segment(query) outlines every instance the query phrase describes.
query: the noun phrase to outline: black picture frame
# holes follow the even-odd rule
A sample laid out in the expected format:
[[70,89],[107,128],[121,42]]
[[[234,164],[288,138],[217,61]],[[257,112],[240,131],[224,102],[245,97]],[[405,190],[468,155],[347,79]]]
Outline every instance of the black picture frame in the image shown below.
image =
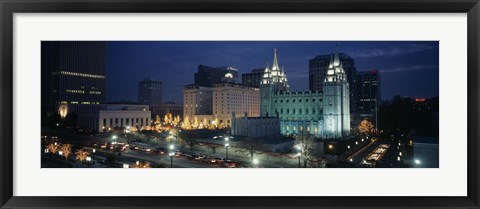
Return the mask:
[[[407,1],[393,0],[280,0],[223,0],[144,0],[140,1],[130,0],[91,0],[87,1],[75,0],[1,0],[1,41],[0,108],[1,125],[0,130],[1,139],[0,148],[1,157],[0,168],[0,205],[4,208],[140,208],[281,208],[419,208],[479,208],[479,153],[480,149],[478,141],[479,131],[479,96],[479,62],[480,58],[479,35],[480,5],[478,0],[411,0]],[[13,141],[13,113],[14,107],[13,100],[13,14],[18,13],[115,13],[119,12],[134,13],[191,13],[211,12],[216,13],[240,13],[257,12],[278,13],[283,12],[292,13],[468,13],[468,180],[468,195],[464,197],[324,197],[183,197],[25,197],[13,196],[13,153],[12,149]]]

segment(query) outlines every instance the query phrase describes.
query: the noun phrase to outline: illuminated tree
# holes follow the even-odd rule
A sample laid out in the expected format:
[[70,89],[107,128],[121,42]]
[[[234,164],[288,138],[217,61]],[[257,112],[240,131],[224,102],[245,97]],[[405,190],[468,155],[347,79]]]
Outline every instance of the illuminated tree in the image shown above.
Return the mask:
[[55,144],[56,143],[52,143],[48,145],[47,148],[52,155],[54,155],[59,149],[59,145]]
[[81,162],[85,161],[87,157],[88,157],[90,153],[84,150],[80,149],[81,150],[77,150],[75,154],[76,154],[76,160]]
[[134,163],[131,167],[132,168],[151,168],[151,166],[150,162],[140,162],[137,164],[138,163]]
[[215,118],[212,122],[212,126],[215,128],[217,128],[219,124],[218,119],[219,118]]
[[185,116],[183,122],[182,128],[185,129],[189,130],[190,128],[191,130],[191,125],[189,119],[189,117],[187,116]]
[[202,123],[204,128],[208,128],[209,126],[208,121],[206,117],[204,117]]
[[167,113],[164,117],[164,124],[168,124],[169,118]]
[[193,129],[197,129],[199,126],[199,121],[196,115],[194,118],[194,121],[192,127]]
[[375,128],[373,124],[369,121],[365,119],[363,120],[362,120],[358,127],[359,132],[362,134],[369,134],[374,132],[374,128]]
[[173,122],[173,117],[171,113],[168,113],[168,115],[169,123],[172,124]]
[[160,115],[156,115],[155,122],[155,124],[160,124],[161,123],[160,119]]
[[179,115],[175,116],[173,121],[173,125],[176,126],[180,123],[181,120]]
[[65,158],[67,160],[69,155],[71,154],[72,150],[72,145],[70,144],[65,144],[61,146],[60,149],[62,151]]
[[315,145],[313,138],[303,135],[298,135],[295,137],[294,148],[295,153],[300,153],[304,163],[304,167],[307,167],[307,162],[312,159],[313,159],[313,157]]

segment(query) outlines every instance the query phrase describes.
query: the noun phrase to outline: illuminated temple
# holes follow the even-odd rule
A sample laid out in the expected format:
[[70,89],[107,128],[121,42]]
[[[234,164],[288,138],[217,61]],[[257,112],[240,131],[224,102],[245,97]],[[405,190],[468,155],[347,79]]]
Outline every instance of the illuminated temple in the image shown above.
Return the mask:
[[260,85],[260,111],[262,117],[277,116],[280,120],[280,131],[282,135],[309,135],[321,138],[340,139],[350,134],[350,125],[349,84],[341,62],[338,55],[338,50],[332,55],[326,77],[323,82],[323,91],[291,92],[287,77],[284,69],[279,67],[276,50],[275,48],[274,53],[274,59],[271,67],[266,65]]

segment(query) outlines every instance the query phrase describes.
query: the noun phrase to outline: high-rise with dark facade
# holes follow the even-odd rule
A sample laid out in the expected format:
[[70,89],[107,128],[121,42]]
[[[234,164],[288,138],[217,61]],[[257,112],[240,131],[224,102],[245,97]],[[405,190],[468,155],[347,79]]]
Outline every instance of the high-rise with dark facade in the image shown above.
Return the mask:
[[162,104],[162,82],[158,80],[150,79],[145,79],[139,82],[138,97],[138,103],[143,104],[151,106],[158,105]]
[[380,84],[380,74],[376,69],[371,71],[357,72],[356,78],[357,102],[358,108],[357,112],[360,120],[367,118],[371,120],[372,122],[376,123],[376,115],[381,98]]
[[[203,65],[199,65],[198,68],[198,72],[194,74],[194,85],[198,86],[209,87],[213,87],[213,84],[221,83],[225,81],[225,78],[229,78],[231,80],[235,83],[239,82],[238,81],[238,69],[235,68],[230,66],[222,67],[211,67]],[[228,74],[229,72],[229,76],[225,76]]]
[[245,85],[256,87],[259,87],[261,82],[264,71],[263,67],[259,69],[254,69],[250,72],[252,73],[246,73],[242,74],[242,84]]
[[[312,91],[319,91],[323,90],[323,85],[327,70],[331,61],[333,57],[333,54],[326,54],[322,55],[319,55],[309,61],[309,89]],[[355,75],[356,73],[355,60],[348,55],[344,53],[338,53],[338,57],[342,64],[349,83],[350,85],[349,89],[350,93],[350,109],[352,112],[357,110],[356,105],[355,82]]]
[[92,41],[41,41],[41,93],[42,115],[42,122],[49,117],[54,116],[56,112],[61,113],[61,105],[80,104],[86,105],[97,104],[105,100],[106,60],[106,42]]

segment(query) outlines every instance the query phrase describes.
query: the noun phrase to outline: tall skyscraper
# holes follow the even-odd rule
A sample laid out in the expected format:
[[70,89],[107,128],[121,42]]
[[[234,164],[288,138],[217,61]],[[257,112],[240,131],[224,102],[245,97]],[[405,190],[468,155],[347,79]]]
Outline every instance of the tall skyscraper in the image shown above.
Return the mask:
[[258,69],[254,69],[250,72],[252,73],[246,73],[242,74],[242,84],[245,85],[256,87],[259,87],[263,75],[264,69],[262,68]]
[[209,87],[213,87],[213,84],[221,83],[224,82],[227,77],[225,75],[228,73],[232,76],[227,78],[232,82],[235,83],[239,82],[238,81],[238,69],[235,68],[230,66],[222,67],[211,67],[203,65],[199,65],[197,73],[194,74],[194,85],[198,86]]
[[[331,54],[326,54],[322,55],[319,55],[309,61],[309,89],[313,91],[318,91],[323,89],[323,82],[326,76],[326,73],[330,64]],[[339,60],[342,64],[350,86],[350,102],[351,100],[350,107],[351,111],[355,111],[357,109],[356,100],[357,102],[355,91],[355,77],[356,73],[355,60],[348,55],[344,53],[338,53]]]
[[151,106],[158,105],[162,104],[162,83],[161,81],[148,78],[145,79],[139,82],[138,96],[138,100],[139,104],[143,104]]
[[376,124],[376,113],[378,109],[379,104],[381,100],[380,81],[380,74],[376,69],[371,71],[357,72],[356,82],[357,88],[356,86],[357,92],[357,102],[358,106],[357,112],[359,115],[359,120],[367,118]]
[[92,41],[41,41],[41,93],[42,115],[42,124],[48,118],[58,113],[66,113],[67,105],[74,104],[72,105],[82,104],[84,105],[97,104],[105,100],[106,61],[106,42]]

